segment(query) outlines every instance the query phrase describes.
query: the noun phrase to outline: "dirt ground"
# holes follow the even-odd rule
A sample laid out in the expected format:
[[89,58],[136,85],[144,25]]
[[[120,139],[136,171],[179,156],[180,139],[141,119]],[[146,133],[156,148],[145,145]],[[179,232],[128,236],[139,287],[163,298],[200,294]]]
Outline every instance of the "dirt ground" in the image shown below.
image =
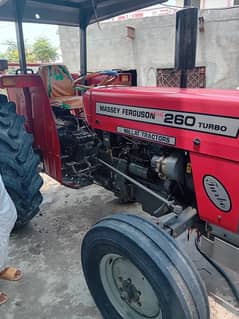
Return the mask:
[[[80,257],[81,241],[86,231],[100,218],[115,212],[129,212],[139,214],[143,214],[140,206],[136,204],[128,205],[120,205],[115,197],[109,192],[95,185],[79,190],[72,190],[61,186],[49,178],[45,176],[45,183],[42,189],[44,198],[40,213],[29,226],[13,235],[10,242],[10,264],[18,266],[24,271],[24,280],[16,283],[0,282],[0,290],[5,292],[10,296],[10,301],[0,308],[0,319],[97,319],[101,318],[87,289],[81,269]],[[224,281],[202,257],[196,253],[192,243],[194,241],[187,242],[185,233],[179,240],[181,245],[183,245],[198,268],[206,283],[210,297],[211,313],[211,319],[234,319],[239,318],[231,292]],[[239,285],[239,274],[231,273],[232,279]]]

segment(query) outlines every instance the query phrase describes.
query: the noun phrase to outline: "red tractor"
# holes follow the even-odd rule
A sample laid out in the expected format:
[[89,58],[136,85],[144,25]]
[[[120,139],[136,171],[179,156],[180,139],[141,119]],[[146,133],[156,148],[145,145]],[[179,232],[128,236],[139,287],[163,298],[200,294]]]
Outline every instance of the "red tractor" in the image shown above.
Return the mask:
[[[1,95],[0,106],[0,172],[18,211],[17,227],[27,224],[38,211],[42,199],[39,191],[42,181],[37,171],[38,163],[42,162],[46,173],[68,187],[80,188],[95,182],[112,191],[123,202],[140,201],[144,210],[155,217],[155,223],[137,216],[125,214],[114,215],[98,222],[85,236],[82,247],[82,264],[88,287],[104,319],[210,319],[207,294],[203,283],[195,267],[174,239],[188,229],[197,229],[196,246],[217,268],[226,277],[239,301],[238,291],[217,262],[224,264],[239,272],[239,198],[237,193],[239,177],[239,95],[237,91],[198,89],[186,89],[187,70],[195,65],[195,55],[197,27],[197,12],[194,8],[181,11],[177,14],[176,66],[182,70],[181,88],[172,89],[140,87],[136,88],[112,85],[114,81],[129,81],[131,77],[119,76],[114,70],[95,74],[87,74],[86,61],[86,29],[89,24],[132,10],[159,3],[164,1],[128,0],[27,1],[1,1],[0,20],[16,20],[21,67],[15,75],[1,75],[0,87],[8,90],[8,99]],[[38,22],[80,26],[81,40],[81,76],[73,81],[72,76],[64,65],[42,65],[37,75],[27,68],[24,50],[22,22]]]

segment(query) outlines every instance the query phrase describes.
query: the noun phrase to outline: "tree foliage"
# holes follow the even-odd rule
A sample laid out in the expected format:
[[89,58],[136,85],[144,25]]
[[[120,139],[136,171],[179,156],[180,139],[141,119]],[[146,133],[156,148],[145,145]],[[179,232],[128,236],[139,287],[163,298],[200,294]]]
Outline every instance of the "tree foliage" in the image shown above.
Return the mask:
[[[55,62],[58,57],[57,48],[52,45],[49,40],[43,37],[39,37],[34,43],[31,47],[27,42],[25,43],[26,59],[28,63],[32,62],[43,63],[51,62]],[[16,42],[11,40],[8,40],[8,41],[4,43],[7,47],[6,51],[2,53],[0,53],[0,58],[5,58],[9,60],[9,62],[18,62],[19,58],[18,50]]]
[[3,44],[7,46],[7,47],[6,51],[3,53],[1,53],[1,58],[6,58],[10,61],[8,62],[14,62],[18,61],[18,52],[17,45],[14,41],[10,40],[7,41]]
[[41,37],[34,42],[32,50],[33,54],[33,55],[37,63],[38,62],[42,63],[51,62],[55,62],[58,57],[57,48],[56,48],[52,45],[48,39]]

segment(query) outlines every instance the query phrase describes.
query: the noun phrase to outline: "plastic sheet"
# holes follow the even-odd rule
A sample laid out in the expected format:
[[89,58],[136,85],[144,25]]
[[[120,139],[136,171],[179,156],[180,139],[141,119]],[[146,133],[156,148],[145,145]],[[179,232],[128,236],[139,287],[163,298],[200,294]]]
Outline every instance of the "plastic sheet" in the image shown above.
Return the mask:
[[16,209],[12,201],[5,188],[0,174],[0,272],[5,269],[7,265],[8,255],[8,246],[10,234],[15,224],[17,218],[17,214]]

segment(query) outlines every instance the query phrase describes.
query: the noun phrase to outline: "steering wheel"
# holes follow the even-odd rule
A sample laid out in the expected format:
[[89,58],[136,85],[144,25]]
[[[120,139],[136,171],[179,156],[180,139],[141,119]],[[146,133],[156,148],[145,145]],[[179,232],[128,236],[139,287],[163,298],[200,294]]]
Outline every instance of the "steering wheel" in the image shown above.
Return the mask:
[[[97,86],[104,86],[109,85],[118,77],[118,73],[119,72],[110,70],[111,71],[104,71],[92,73],[88,73],[85,77],[82,75],[75,80],[73,82],[73,86],[81,87],[85,89],[87,88],[91,88]],[[100,76],[102,75],[106,75],[106,79],[105,77],[101,82],[97,83],[97,85],[93,85],[89,86],[85,85],[82,84],[82,80],[84,80],[89,81],[89,80],[94,78],[95,77]]]

